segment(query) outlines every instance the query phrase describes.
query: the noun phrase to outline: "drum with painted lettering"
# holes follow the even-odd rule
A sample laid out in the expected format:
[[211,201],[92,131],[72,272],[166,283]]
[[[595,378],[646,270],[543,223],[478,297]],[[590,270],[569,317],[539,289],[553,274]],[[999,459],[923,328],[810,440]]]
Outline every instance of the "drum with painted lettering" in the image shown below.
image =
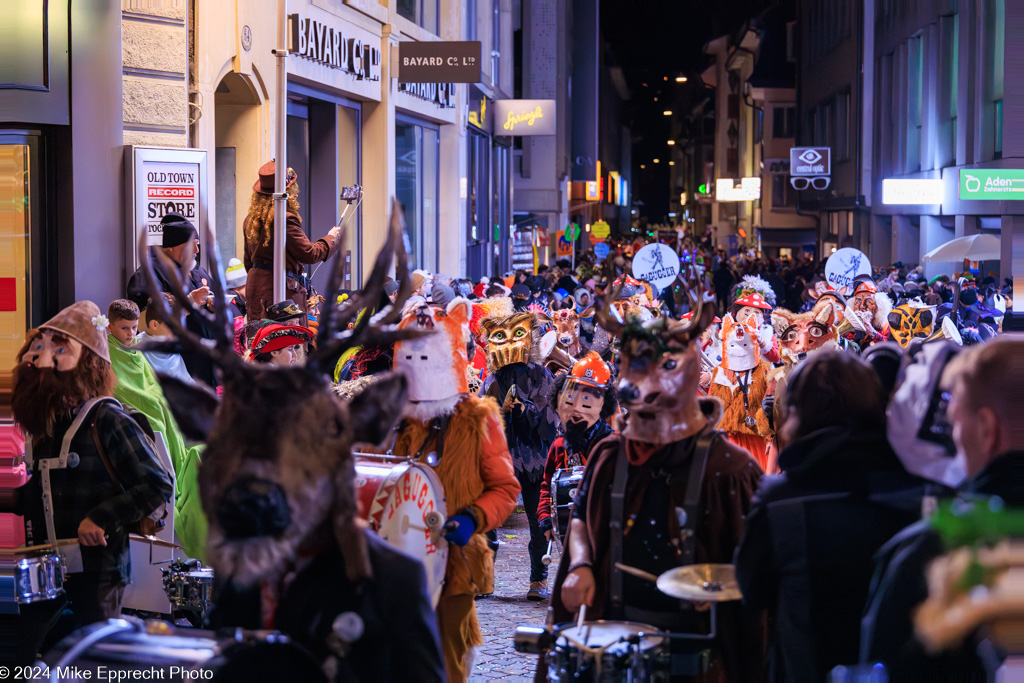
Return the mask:
[[280,633],[237,629],[233,632],[216,632],[174,627],[165,621],[155,620],[144,621],[129,617],[98,622],[75,631],[49,650],[30,678],[69,681],[101,680],[114,681],[145,680],[178,681],[326,681],[320,665],[309,652]]
[[355,483],[358,493],[360,514],[377,534],[390,545],[423,562],[434,606],[440,598],[446,567],[448,551],[442,528],[447,516],[446,502],[441,482],[430,466],[407,458],[396,458],[392,456],[373,456],[359,454],[355,460],[356,478]]

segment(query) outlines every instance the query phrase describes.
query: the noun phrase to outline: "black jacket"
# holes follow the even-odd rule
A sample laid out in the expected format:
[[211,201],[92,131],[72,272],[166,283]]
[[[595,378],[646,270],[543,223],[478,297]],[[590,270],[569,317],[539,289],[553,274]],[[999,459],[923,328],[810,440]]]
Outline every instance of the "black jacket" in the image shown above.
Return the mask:
[[516,473],[526,475],[530,481],[540,481],[551,445],[557,437],[558,418],[548,398],[554,380],[550,371],[542,363],[514,363],[501,367],[488,377],[481,391],[481,395],[494,397],[498,404],[502,405],[509,390],[514,384],[517,390],[517,403],[505,416],[505,433]]
[[[340,660],[335,681],[443,681],[445,677],[435,616],[427,590],[422,563],[389,546],[372,532],[366,532],[373,579],[355,585],[346,578],[344,558],[333,544],[301,571],[288,585],[277,609],[275,627],[309,650],[321,663],[331,655],[327,642],[335,618],[342,613],[355,612],[363,624],[364,634],[352,644],[347,656]],[[262,628],[259,587],[243,590],[227,584],[219,587],[214,610],[210,617],[211,627],[240,626],[244,628]]]
[[[959,652],[951,652],[938,657],[929,657],[914,637],[913,620],[914,609],[928,597],[926,570],[933,560],[946,552],[938,535],[925,521],[920,521],[901,531],[879,550],[875,559],[875,573],[862,623],[861,661],[865,663],[883,662],[893,676],[909,675],[917,677],[961,675],[963,680],[984,680],[984,671],[969,645]],[[998,496],[1009,506],[1024,506],[1024,451],[1006,453],[993,461],[963,485],[960,496],[966,498]]]
[[[190,375],[193,379],[201,381],[212,387],[218,386],[211,359],[205,355],[184,348],[181,354]],[[150,296],[143,279],[141,268],[131,276],[126,289],[127,298],[136,303],[142,311],[149,306]],[[196,266],[191,271],[184,285],[188,292],[203,287],[204,283],[212,288],[212,276],[200,266]],[[187,329],[205,339],[214,339],[214,332],[212,326],[207,324],[199,315],[189,314],[185,319]],[[172,292],[171,280],[165,272],[162,263],[156,256],[151,255],[157,281],[164,292]],[[160,248],[151,247],[151,252]]]
[[747,519],[747,529],[736,556],[737,576],[746,604],[753,609],[768,608],[774,619],[772,651],[769,656],[771,677],[777,680],[822,680],[835,665],[857,662],[860,618],[872,573],[872,556],[893,534],[919,517],[923,482],[905,471],[882,433],[863,432],[844,428],[828,428],[813,433],[781,451],[779,464],[785,474],[764,478]]

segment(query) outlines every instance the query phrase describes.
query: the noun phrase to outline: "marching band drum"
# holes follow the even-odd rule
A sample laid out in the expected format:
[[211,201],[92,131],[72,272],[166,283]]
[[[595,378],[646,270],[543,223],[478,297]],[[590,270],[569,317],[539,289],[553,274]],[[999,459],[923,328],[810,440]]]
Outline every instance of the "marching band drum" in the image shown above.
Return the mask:
[[388,544],[421,561],[425,569],[433,605],[437,606],[443,587],[449,546],[443,536],[443,526],[447,516],[446,501],[440,480],[430,466],[406,457],[382,455],[354,454],[356,475],[355,484],[361,517],[367,520],[371,528]]

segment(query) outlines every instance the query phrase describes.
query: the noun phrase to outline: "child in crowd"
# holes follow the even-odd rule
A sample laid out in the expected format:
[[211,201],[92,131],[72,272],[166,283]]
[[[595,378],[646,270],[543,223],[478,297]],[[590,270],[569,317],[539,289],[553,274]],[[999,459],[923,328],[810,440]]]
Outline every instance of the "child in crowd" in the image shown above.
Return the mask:
[[108,321],[107,327],[108,331],[121,345],[128,346],[133,345],[138,328],[140,313],[139,306],[129,299],[118,299],[109,304],[107,317]]
[[108,336],[111,366],[117,378],[113,398],[145,415],[154,431],[161,435],[176,476],[175,515],[175,533],[189,557],[205,559],[207,523],[199,501],[197,476],[202,446],[188,446],[172,415],[152,366],[135,346],[134,330],[138,326],[139,310],[134,302],[127,300],[116,300],[108,308]]
[[[188,371],[180,353],[169,352],[143,351],[146,359],[157,373],[173,377],[185,383],[192,384],[193,380]],[[136,338],[136,343],[140,344],[148,340],[169,338],[173,336],[160,307],[151,304],[145,311],[145,329]],[[173,307],[174,303],[172,295],[163,293],[169,307]]]

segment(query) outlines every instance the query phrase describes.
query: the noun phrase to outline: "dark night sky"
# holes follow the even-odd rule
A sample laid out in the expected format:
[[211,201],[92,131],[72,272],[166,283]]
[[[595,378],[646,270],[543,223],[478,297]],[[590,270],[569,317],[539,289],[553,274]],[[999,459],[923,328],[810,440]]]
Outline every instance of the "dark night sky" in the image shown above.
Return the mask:
[[[640,211],[654,221],[663,220],[668,210],[669,186],[669,167],[667,163],[670,118],[661,113],[667,109],[681,109],[703,97],[704,90],[698,76],[704,63],[703,47],[710,39],[736,30],[770,4],[768,0],[601,0],[601,31],[607,47],[606,64],[621,66],[632,94],[626,121],[633,131],[633,177],[634,199],[642,200],[646,206]],[[674,79],[681,74],[687,77],[687,84],[677,84]],[[662,159],[659,165],[650,164],[650,160],[656,157]],[[646,163],[646,170],[639,170],[640,163]]]

